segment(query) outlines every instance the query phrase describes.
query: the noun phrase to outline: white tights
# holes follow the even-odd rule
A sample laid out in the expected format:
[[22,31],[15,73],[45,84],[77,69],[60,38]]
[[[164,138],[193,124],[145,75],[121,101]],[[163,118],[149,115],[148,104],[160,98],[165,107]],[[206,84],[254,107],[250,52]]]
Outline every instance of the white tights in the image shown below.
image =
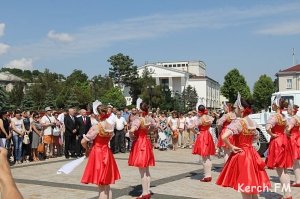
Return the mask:
[[290,181],[290,177],[287,173],[286,169],[280,168],[276,168],[277,173],[281,183],[283,194],[284,198],[290,197],[291,195],[291,190],[289,188]]
[[300,183],[300,160],[296,160],[295,162],[294,160],[293,171],[294,169],[295,179],[295,183],[298,184]]
[[99,185],[99,199],[112,199],[112,192],[110,186],[111,185]]
[[242,198],[245,199],[258,199],[258,195],[254,194],[250,194],[242,193]]
[[145,167],[147,168],[139,168],[139,170],[141,178],[142,188],[143,190],[142,195],[145,195],[150,194],[150,186],[151,178],[150,174],[149,167]]
[[204,171],[204,177],[211,177],[212,162],[211,161],[210,156],[203,156],[202,159]]
[[227,148],[223,148],[224,150],[224,165],[226,163],[231,153],[231,150]]

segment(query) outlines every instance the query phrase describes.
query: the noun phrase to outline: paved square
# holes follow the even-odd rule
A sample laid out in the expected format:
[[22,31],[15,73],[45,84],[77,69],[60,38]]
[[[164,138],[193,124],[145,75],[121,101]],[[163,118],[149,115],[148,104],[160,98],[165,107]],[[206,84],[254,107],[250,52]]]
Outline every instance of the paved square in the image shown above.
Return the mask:
[[[202,166],[199,162],[199,157],[191,154],[191,149],[179,149],[176,151],[163,151],[155,150],[156,166],[150,168],[152,177],[151,190],[154,193],[152,199],[217,199],[224,198],[237,199],[241,198],[240,194],[229,188],[225,188],[215,185],[216,178],[218,177],[222,163],[222,159],[213,158],[214,169],[213,170],[213,181],[209,183],[203,183],[199,181],[203,173]],[[63,158],[57,158],[35,163],[25,163],[12,167],[12,172],[17,184],[25,199],[40,199],[44,198],[51,199],[63,199],[68,198],[77,199],[97,199],[98,192],[95,185],[86,185],[79,183],[85,166],[85,162],[74,170],[70,175],[57,175],[56,172],[60,167],[70,161]],[[117,154],[115,155],[122,179],[112,186],[113,190],[113,198],[124,199],[129,199],[137,197],[141,192],[139,173],[137,168],[127,166],[127,161],[129,153],[124,154]],[[262,193],[259,198],[272,199],[281,198],[280,193]],[[275,171],[267,170],[272,183],[279,182]],[[292,188],[293,198],[300,198],[300,189]],[[293,181],[295,176],[291,175]]]

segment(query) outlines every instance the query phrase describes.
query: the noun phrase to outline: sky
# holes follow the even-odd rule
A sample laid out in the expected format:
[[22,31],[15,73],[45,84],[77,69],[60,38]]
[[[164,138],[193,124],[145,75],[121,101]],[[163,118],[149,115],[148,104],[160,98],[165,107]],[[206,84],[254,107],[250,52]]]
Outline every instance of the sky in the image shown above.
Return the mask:
[[222,84],[226,73],[234,68],[238,68],[252,89],[254,84],[262,74],[266,74],[274,79],[277,71],[293,66],[292,49],[295,48],[295,56],[296,64],[300,63],[300,2],[285,0],[253,0],[249,1],[237,0],[121,0],[102,1],[98,0],[81,1],[67,0],[31,0],[21,1],[12,0],[1,2],[0,11],[0,67],[12,67],[33,70],[37,69],[43,71],[46,67],[51,71],[68,75],[75,69],[84,71],[90,77],[107,74],[110,66],[107,61],[110,56],[120,53],[127,55],[134,59],[135,65],[140,66],[147,62],[202,60],[206,63],[207,75]]

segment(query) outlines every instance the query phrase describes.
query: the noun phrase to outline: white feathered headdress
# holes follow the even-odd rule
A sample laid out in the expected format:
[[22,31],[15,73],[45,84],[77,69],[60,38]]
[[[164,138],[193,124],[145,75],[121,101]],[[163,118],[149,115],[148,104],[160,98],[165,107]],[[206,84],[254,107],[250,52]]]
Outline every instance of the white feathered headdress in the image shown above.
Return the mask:
[[276,94],[274,99],[272,103],[273,104],[275,104],[278,108],[280,106],[280,102],[281,96],[280,94]]
[[238,93],[237,98],[234,104],[234,107],[237,107],[241,109],[244,108],[241,103],[241,96],[239,92]]
[[136,102],[136,106],[137,110],[140,110],[140,104],[142,103],[142,99],[140,98],[138,98]]
[[97,111],[97,107],[103,104],[99,101],[97,99],[95,102],[94,100],[92,107],[93,105],[93,112],[95,115],[99,115],[99,112]]

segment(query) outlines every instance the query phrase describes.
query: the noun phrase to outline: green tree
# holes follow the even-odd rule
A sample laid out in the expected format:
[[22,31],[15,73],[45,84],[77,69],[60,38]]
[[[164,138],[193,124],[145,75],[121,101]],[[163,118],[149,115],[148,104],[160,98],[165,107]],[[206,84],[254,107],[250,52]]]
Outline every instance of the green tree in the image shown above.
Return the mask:
[[111,77],[114,81],[114,83],[121,87],[124,85],[126,86],[130,86],[132,83],[132,81],[138,77],[137,71],[137,67],[135,66],[134,65],[134,60],[132,59],[128,56],[121,53],[119,53],[119,54],[111,56],[107,61],[111,64],[111,67],[109,69],[109,77]]
[[8,100],[9,102],[9,97],[7,93],[6,93],[2,87],[0,87],[0,110],[2,111],[6,111],[10,108],[9,105]]
[[114,87],[107,91],[100,99],[102,103],[106,104],[110,104],[119,109],[123,109],[126,105],[126,100],[124,96],[123,95],[122,91],[118,87]]
[[99,99],[109,90],[114,87],[113,83],[113,79],[106,75],[105,76],[97,75],[99,76],[94,76],[91,80],[90,84],[91,86],[91,91],[93,99],[94,100]]
[[136,104],[136,100],[137,100],[139,96],[150,105],[150,92],[151,94],[151,102],[153,101],[152,107],[157,107],[161,102],[160,98],[162,94],[160,88],[156,87],[156,83],[154,78],[152,77],[148,68],[145,68],[142,73],[141,77],[134,78],[130,84],[130,90],[129,92],[132,98],[133,105],[134,104]]
[[57,107],[56,104],[56,97],[51,89],[50,89],[46,91],[44,101],[44,107],[48,107],[48,106],[52,108],[56,108]]
[[184,89],[184,90],[182,94],[183,102],[185,105],[184,110],[182,111],[190,110],[194,110],[198,101],[198,95],[196,91],[195,87],[193,87],[189,85]]
[[22,82],[17,82],[14,86],[12,90],[11,91],[10,93],[9,91],[9,103],[11,104],[12,108],[19,108],[21,107],[21,103],[23,99],[24,95],[24,83]]
[[30,90],[28,89],[26,89],[23,99],[21,103],[22,109],[28,111],[33,110],[35,108],[33,98],[32,100],[32,95],[30,94]]
[[221,88],[221,92],[229,101],[233,103],[236,99],[237,93],[240,92],[240,93],[243,98],[250,99],[251,97],[251,93],[246,81],[243,75],[240,74],[239,70],[235,68],[227,73],[225,76],[223,85]]
[[174,98],[172,97],[172,93],[170,89],[167,87],[162,87],[161,85],[162,94],[164,97],[164,99],[162,103],[158,106],[161,110],[165,110],[170,111],[168,110],[173,110],[174,106]]
[[267,110],[268,106],[272,105],[271,104],[271,96],[276,90],[276,89],[272,80],[271,77],[268,76],[264,74],[265,75],[261,75],[257,81],[255,82],[253,92],[254,104],[257,109],[263,109]]
[[65,108],[78,107],[79,107],[80,104],[77,98],[77,97],[76,93],[74,89],[70,89],[67,93],[67,97],[66,95],[67,98],[65,104]]

